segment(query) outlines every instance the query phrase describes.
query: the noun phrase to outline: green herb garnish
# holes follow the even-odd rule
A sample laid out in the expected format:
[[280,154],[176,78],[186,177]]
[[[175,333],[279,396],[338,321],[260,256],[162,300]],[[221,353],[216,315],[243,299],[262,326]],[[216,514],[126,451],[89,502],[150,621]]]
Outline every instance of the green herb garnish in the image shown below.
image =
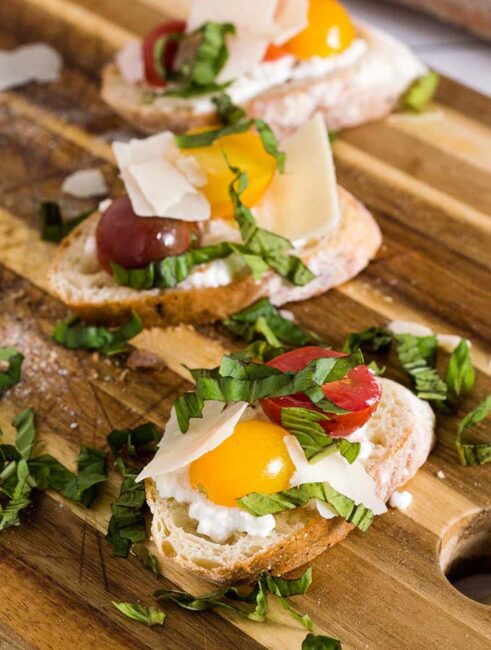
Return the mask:
[[430,401],[444,402],[447,398],[447,385],[440,377],[435,367],[436,353],[438,344],[436,336],[415,336],[411,334],[400,334],[395,336],[398,357],[402,367],[412,378],[416,395],[422,399]]
[[126,617],[149,626],[156,625],[163,625],[166,615],[164,611],[158,608],[152,607],[148,607],[126,602],[118,602],[112,601],[113,606],[121,612]]
[[318,635],[313,633],[309,633],[303,641],[301,650],[342,650],[341,642],[337,639],[323,635]]
[[317,411],[299,407],[282,407],[281,412],[281,425],[296,437],[304,452],[308,461],[314,462],[324,455],[338,451],[351,465],[357,458],[361,449],[361,443],[351,442],[345,438],[331,438],[319,423],[324,420],[329,420],[329,416]]
[[223,124],[227,126],[238,123],[246,117],[246,113],[241,107],[234,105],[229,95],[223,92],[222,94],[212,97],[212,102],[214,103],[217,112]]
[[236,500],[240,507],[247,512],[256,516],[262,516],[268,514],[273,514],[305,506],[313,499],[317,499],[325,503],[340,516],[364,532],[370,527],[373,519],[373,512],[361,503],[357,504],[350,498],[338,492],[327,482],[317,482],[313,483],[306,483],[280,492],[269,494],[251,493]]
[[462,436],[465,431],[474,425],[486,418],[491,410],[491,395],[488,395],[476,408],[465,416],[461,421],[458,427],[456,439],[456,446],[460,460],[462,465],[482,465],[491,462],[491,442],[487,443],[471,443],[462,441]]
[[[145,513],[147,509],[144,482],[136,483],[135,480],[145,462],[140,456],[153,452],[156,444],[160,437],[159,430],[152,422],[127,430],[114,430],[106,437],[115,457],[116,466],[123,478],[118,498],[111,506],[112,513],[106,538],[112,548],[115,557],[127,557],[129,552],[133,545],[146,539]],[[131,466],[125,462],[123,455],[131,458],[135,466]]]
[[58,243],[65,237],[77,226],[92,214],[94,210],[87,211],[67,220],[63,220],[60,207],[56,202],[47,201],[41,203],[39,210],[39,226],[42,240]]
[[254,341],[263,339],[273,347],[289,346],[296,347],[321,343],[320,337],[312,332],[303,330],[291,320],[284,317],[280,312],[266,297],[243,310],[236,313],[228,319],[223,321],[223,325],[231,332],[249,343]]
[[118,329],[114,330],[110,330],[104,327],[90,326],[86,326],[82,325],[77,317],[72,317],[57,324],[53,332],[52,337],[58,344],[70,349],[81,349],[98,350],[108,355],[113,355],[128,351],[127,342],[141,332],[143,328],[142,323],[138,315],[133,311],[130,320]]
[[[15,348],[11,347],[0,348],[0,396],[9,388],[15,385],[20,381],[22,364],[25,356]],[[3,365],[7,365],[6,369],[4,369]]]
[[475,380],[475,372],[472,363],[468,342],[466,339],[461,339],[460,343],[454,350],[451,355],[447,369],[445,381],[447,385],[450,400],[457,400],[462,394],[466,394],[473,391]]
[[321,409],[327,413],[343,414],[347,411],[338,407],[327,399],[321,389],[322,384],[341,379],[353,368],[363,363],[363,356],[359,350],[351,355],[340,357],[321,358],[314,360],[299,372],[283,372],[270,366],[241,359],[232,355],[224,356],[219,367],[212,369],[191,369],[190,371],[196,383],[196,392],[183,393],[175,402],[176,415],[182,433],[188,430],[190,418],[201,417],[204,400],[216,400],[226,402],[244,401],[252,403],[265,397],[279,397],[303,392]]
[[[225,588],[197,597],[187,592],[163,589],[155,592],[154,596],[160,600],[169,600],[190,611],[202,611],[215,608],[225,609],[245,618],[258,622],[264,622],[267,617],[269,606],[268,599],[269,595],[276,597],[280,604],[285,609],[308,630],[314,629],[309,615],[301,615],[286,601],[288,597],[306,593],[312,582],[312,571],[310,567],[300,578],[291,580],[265,575],[260,576],[257,585],[253,591],[247,593],[235,587]],[[239,606],[234,602],[254,605],[254,608]]]
[[393,339],[393,335],[383,328],[374,326],[359,332],[351,333],[346,339],[341,350],[346,353],[351,353],[358,348],[367,346],[375,352],[390,347]]
[[427,105],[433,98],[438,88],[440,77],[435,71],[429,71],[426,75],[419,77],[410,87],[403,96],[400,103],[400,110],[408,109],[418,112],[423,111]]
[[106,453],[100,450],[82,445],[77,456],[77,475],[63,465],[55,458],[48,454],[39,456],[29,461],[29,467],[36,481],[36,487],[41,490],[52,489],[67,498],[79,503],[88,508],[90,507],[99,494],[99,486],[107,480],[106,467]]

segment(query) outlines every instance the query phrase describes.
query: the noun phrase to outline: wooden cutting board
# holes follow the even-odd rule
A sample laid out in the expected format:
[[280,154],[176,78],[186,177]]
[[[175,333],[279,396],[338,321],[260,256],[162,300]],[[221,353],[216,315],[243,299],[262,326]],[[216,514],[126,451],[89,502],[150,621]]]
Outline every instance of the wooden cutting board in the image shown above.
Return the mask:
[[[117,0],[4,0],[0,4],[0,48],[38,39],[53,43],[63,53],[66,64],[61,82],[0,93],[0,345],[15,345],[26,354],[22,382],[0,402],[0,423],[7,441],[13,436],[9,421],[21,408],[35,407],[41,447],[72,467],[80,442],[103,448],[108,431],[150,420],[164,426],[173,399],[188,387],[179,363],[211,363],[231,344],[218,329],[183,329],[146,334],[136,344],[162,351],[170,367],[157,371],[127,371],[124,362],[58,348],[49,338],[55,322],[66,315],[66,309],[46,291],[46,270],[56,248],[39,240],[36,224],[39,201],[60,198],[60,183],[70,172],[83,168],[100,167],[112,189],[118,186],[108,140],[132,131],[98,99],[98,74],[102,62],[136,33],[144,32],[159,21],[155,0],[137,0],[123,5]],[[355,280],[311,301],[291,307],[299,321],[338,347],[349,332],[395,318],[420,321],[438,331],[470,337],[477,374],[477,391],[463,408],[470,409],[491,390],[491,281],[491,101],[444,79],[436,103],[425,116],[394,115],[385,121],[346,132],[334,146],[339,180],[373,211],[384,233],[384,245],[376,260]],[[0,648],[208,648],[299,648],[305,633],[274,607],[271,622],[260,625],[213,613],[193,614],[168,604],[165,627],[149,629],[122,617],[110,606],[113,599],[152,603],[151,591],[170,583],[200,594],[209,586],[167,563],[161,567],[166,578],[156,579],[135,559],[113,559],[104,538],[111,503],[119,489],[119,479],[112,469],[106,489],[94,508],[88,511],[52,494],[39,495],[18,528],[0,534]],[[470,523],[489,529],[491,492],[490,467],[460,467],[454,448],[456,418],[440,418],[437,445],[427,464],[408,485],[415,499],[407,512],[391,511],[378,519],[367,534],[357,532],[314,562],[314,585],[296,604],[311,615],[319,631],[342,639],[344,648],[420,649],[447,648],[478,650],[491,644],[491,608],[464,597],[449,584],[440,567],[440,553],[457,530],[467,530]],[[73,214],[94,204],[63,197],[63,209]],[[489,421],[479,428],[484,437],[491,435]],[[389,363],[389,374],[398,373]]]

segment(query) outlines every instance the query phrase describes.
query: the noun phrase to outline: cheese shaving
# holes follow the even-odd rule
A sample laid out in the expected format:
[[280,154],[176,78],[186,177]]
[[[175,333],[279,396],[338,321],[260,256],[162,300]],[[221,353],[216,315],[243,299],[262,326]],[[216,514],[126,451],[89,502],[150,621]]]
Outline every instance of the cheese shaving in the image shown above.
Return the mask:
[[210,218],[210,205],[204,195],[197,188],[206,184],[206,177],[195,159],[182,157],[172,132],[166,132],[140,140],[134,139],[127,143],[113,142],[113,150],[135,213],[142,217],[164,217],[190,221],[202,221]]
[[67,177],[62,184],[62,192],[78,198],[90,198],[105,195],[109,191],[103,175],[99,169],[78,170]]
[[0,51],[0,91],[18,87],[34,81],[39,83],[55,81],[59,80],[62,64],[62,59],[59,53],[49,45],[42,43],[33,43],[6,51]]

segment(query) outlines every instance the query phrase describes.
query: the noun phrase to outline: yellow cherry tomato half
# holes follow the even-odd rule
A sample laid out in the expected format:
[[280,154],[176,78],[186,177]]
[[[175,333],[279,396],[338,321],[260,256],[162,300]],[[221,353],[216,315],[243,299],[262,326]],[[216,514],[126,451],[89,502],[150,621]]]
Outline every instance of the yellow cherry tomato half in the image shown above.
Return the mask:
[[348,48],[354,39],[356,34],[354,27],[346,10],[337,0],[309,0],[308,23],[306,28],[284,44],[282,48],[292,55],[299,59],[306,60],[315,56],[326,57],[339,53]]
[[192,487],[205,493],[208,499],[216,504],[231,507],[237,507],[236,499],[252,492],[272,493],[288,489],[290,479],[295,470],[283,439],[289,433],[284,428],[266,421],[252,420],[237,424],[232,435],[216,448],[191,463],[189,472],[189,476]]
[[216,218],[231,218],[233,214],[232,205],[229,194],[229,185],[234,177],[227,164],[224,152],[230,164],[247,173],[249,183],[248,187],[241,196],[242,202],[250,208],[257,204],[262,197],[272,181],[276,166],[275,159],[265,151],[259,135],[253,129],[243,133],[233,134],[219,138],[210,146],[185,149],[181,150],[182,155],[191,155],[196,159],[208,178],[207,184],[200,189],[211,204],[211,217]]

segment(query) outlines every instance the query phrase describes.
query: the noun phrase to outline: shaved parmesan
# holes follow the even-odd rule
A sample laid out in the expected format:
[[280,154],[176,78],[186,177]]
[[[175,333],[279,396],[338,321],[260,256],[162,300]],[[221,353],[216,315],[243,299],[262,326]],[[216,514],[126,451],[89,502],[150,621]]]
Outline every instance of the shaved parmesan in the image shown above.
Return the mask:
[[[296,470],[290,481],[292,487],[306,483],[327,481],[336,491],[350,498],[357,504],[361,503],[372,510],[376,514],[381,514],[387,511],[385,504],[376,494],[376,485],[374,480],[366,471],[359,461],[350,464],[337,452],[325,457],[314,463],[309,463],[297,439],[293,435],[285,436],[284,441]],[[317,504],[320,515],[331,514],[326,518],[330,518],[332,513],[326,504]]]
[[273,40],[276,45],[281,45],[290,39],[302,30],[308,25],[308,0],[279,0],[275,16],[275,21],[277,28],[277,34]]
[[133,41],[121,50],[120,50],[116,56],[116,63],[124,79],[130,83],[137,83],[144,80],[144,63],[141,41]]
[[225,407],[223,402],[213,401],[206,401],[203,410],[203,417],[191,419],[189,430],[184,434],[180,431],[176,416],[175,409],[172,409],[171,415],[165,430],[165,434],[154,458],[143,470],[136,480],[152,477],[152,479],[186,466],[218,446],[232,434],[241,416],[249,405],[244,402],[233,403]]
[[103,175],[99,169],[88,169],[86,170],[80,170],[68,176],[64,181],[62,185],[62,192],[78,198],[88,198],[100,196],[107,194],[108,188]]
[[62,65],[62,59],[59,53],[49,45],[42,43],[32,43],[12,50],[0,51],[0,91],[21,86],[33,81],[41,82],[58,81]]
[[321,237],[337,228],[341,220],[334,165],[325,124],[321,116],[317,114],[292,135],[281,142],[281,149],[286,153],[285,170],[283,174],[277,173],[263,199],[255,208],[256,219],[259,225],[289,239],[297,244]]
[[210,205],[204,195],[197,189],[206,183],[206,177],[195,159],[182,157],[172,132],[165,132],[141,140],[133,139],[128,142],[113,142],[113,150],[124,182],[136,214],[142,217],[150,217],[154,216],[180,219],[186,221],[202,221],[210,218]]

